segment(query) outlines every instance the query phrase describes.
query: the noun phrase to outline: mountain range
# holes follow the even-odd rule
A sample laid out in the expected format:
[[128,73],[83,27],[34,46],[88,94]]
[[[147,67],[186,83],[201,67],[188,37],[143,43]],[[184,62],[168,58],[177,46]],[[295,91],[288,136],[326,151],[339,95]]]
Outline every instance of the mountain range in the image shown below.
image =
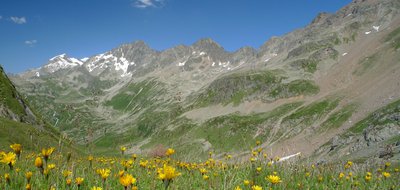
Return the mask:
[[[159,145],[176,147],[178,151],[185,152],[187,158],[206,158],[208,151],[214,151],[222,157],[228,151],[241,160],[257,139],[263,143],[259,146],[276,156],[290,155],[299,152],[311,159],[333,161],[340,158],[367,160],[382,158],[400,159],[400,2],[391,0],[355,0],[333,14],[321,13],[307,26],[280,37],[273,37],[258,49],[244,47],[231,53],[210,38],[202,39],[189,46],[181,45],[162,51],[152,49],[142,41],[125,44],[100,54],[81,59],[70,57],[64,54],[53,57],[44,66],[21,73],[9,76],[21,94],[43,118],[66,137],[79,144],[86,145],[92,153],[107,154],[118,146],[127,146],[127,153],[147,153]],[[14,112],[8,115],[12,120],[34,122],[34,117],[16,117]]]

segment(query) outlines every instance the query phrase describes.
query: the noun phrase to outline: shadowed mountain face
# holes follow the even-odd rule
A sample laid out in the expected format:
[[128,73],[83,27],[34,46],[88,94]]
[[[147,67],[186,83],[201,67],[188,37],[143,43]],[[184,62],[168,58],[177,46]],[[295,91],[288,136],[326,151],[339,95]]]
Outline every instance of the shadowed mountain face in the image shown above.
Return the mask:
[[32,150],[36,151],[42,148],[51,146],[59,148],[62,146],[64,147],[59,151],[71,151],[75,152],[77,150],[72,150],[70,145],[65,145],[64,139],[58,137],[59,133],[42,120],[42,117],[31,108],[26,98],[19,93],[0,65],[0,140],[0,150],[10,150],[10,144],[18,143],[22,145],[24,150]]
[[[263,148],[278,156],[299,152],[316,159],[326,159],[345,156],[363,159],[378,157],[384,146],[392,146],[395,159],[400,132],[400,126],[395,117],[398,112],[396,100],[400,100],[400,67],[398,63],[400,43],[400,2],[387,0],[354,1],[334,14],[321,13],[306,27],[279,37],[273,37],[257,50],[246,46],[234,52],[228,52],[212,39],[202,39],[190,46],[178,46],[161,52],[153,50],[141,41],[123,45],[104,53],[80,60],[64,54],[53,58],[44,66],[11,77],[19,90],[50,123],[78,143],[87,144],[101,154],[121,145],[128,146],[128,152],[145,152],[157,145],[173,146],[188,153],[188,157],[204,157],[210,149],[218,153],[232,152],[238,155],[248,150],[248,144],[260,139]],[[383,113],[388,120],[383,127],[373,113]],[[353,141],[364,136],[365,141]]]

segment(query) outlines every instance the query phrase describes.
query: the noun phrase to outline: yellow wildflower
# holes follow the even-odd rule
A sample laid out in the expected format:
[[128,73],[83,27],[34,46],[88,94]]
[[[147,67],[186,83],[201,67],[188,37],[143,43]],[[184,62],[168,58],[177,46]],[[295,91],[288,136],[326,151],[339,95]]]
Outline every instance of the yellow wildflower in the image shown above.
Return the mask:
[[139,165],[144,168],[147,167],[148,163],[148,160],[142,161],[144,160],[140,160]]
[[5,164],[9,165],[9,166],[11,170],[14,165],[15,165],[16,161],[16,154],[12,152],[8,152],[10,153],[5,153],[3,154],[1,159],[0,162]]
[[174,154],[175,152],[175,150],[171,148],[168,148],[165,154],[167,155],[165,156],[170,156]]
[[269,175],[266,177],[266,181],[267,179],[270,183],[275,184],[281,183],[282,181],[279,176],[275,175]]
[[200,168],[199,170],[202,175],[206,174],[207,172],[208,171],[204,168]]
[[159,176],[158,174],[159,179],[164,180],[171,180],[176,177],[182,174],[178,172],[177,172],[175,168],[171,166],[169,166],[165,164],[164,164],[163,168],[160,171]]
[[48,164],[47,167],[47,169],[51,170],[55,168],[57,166],[54,164]]
[[207,175],[203,175],[203,179],[206,180],[210,179],[209,178],[209,176]]
[[94,157],[91,155],[89,155],[87,159],[87,160],[91,162],[92,160],[93,162]]
[[250,183],[250,181],[248,180],[244,180],[244,185],[249,185]]
[[241,190],[243,189],[239,186],[236,186],[234,190]]
[[62,173],[64,177],[65,178],[66,178],[72,174],[72,172],[68,170],[64,170]]
[[350,168],[353,164],[353,162],[352,161],[348,161],[345,165],[345,169],[346,169]]
[[106,180],[109,175],[110,175],[111,171],[110,169],[97,169],[97,171],[96,171],[100,176],[103,180]]
[[103,188],[94,186],[90,189],[93,190],[103,190]]
[[257,185],[253,185],[251,188],[253,189],[251,190],[262,190],[262,187]]
[[67,179],[66,182],[67,186],[70,186],[72,182],[72,180],[71,179]]
[[43,162],[41,158],[42,157],[37,157],[35,160],[34,165],[39,168],[43,168]]
[[368,175],[367,176],[366,174],[365,179],[367,182],[371,180],[372,178],[372,176]]
[[41,152],[43,157],[44,157],[45,161],[47,161],[52,153],[54,152],[55,148],[52,147],[47,149],[43,148]]
[[124,172],[126,171],[122,170],[118,172],[118,176],[121,177],[126,173]]
[[126,152],[126,147],[125,146],[121,146],[120,149],[122,154],[124,154],[125,150]]
[[14,153],[18,156],[18,159],[22,151],[22,145],[20,144],[13,144],[9,146],[11,147],[9,148],[13,149]]
[[75,182],[78,186],[78,188],[81,184],[82,186],[82,184],[84,180],[85,179],[81,177],[77,177],[76,179],[75,177]]
[[392,177],[390,176],[392,175],[388,172],[382,172],[382,175],[386,178]]
[[135,183],[136,183],[136,179],[130,174],[127,174],[123,175],[123,176],[119,178],[119,182],[125,187],[127,187]]
[[25,187],[26,190],[31,190],[31,184],[28,183]]
[[28,182],[29,183],[33,174],[33,173],[29,171],[25,173],[25,176]]

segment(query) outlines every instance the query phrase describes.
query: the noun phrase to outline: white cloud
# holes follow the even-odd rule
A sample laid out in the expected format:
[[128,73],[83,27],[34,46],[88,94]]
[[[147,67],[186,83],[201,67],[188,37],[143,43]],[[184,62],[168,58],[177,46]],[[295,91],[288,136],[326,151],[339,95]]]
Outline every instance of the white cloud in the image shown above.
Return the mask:
[[166,0],[135,0],[135,2],[131,4],[135,7],[138,8],[158,7],[160,7],[164,5],[164,1]]
[[27,22],[25,17],[13,17],[9,18],[12,19],[10,20],[17,24],[25,24]]
[[26,40],[25,43],[27,45],[32,47],[39,41],[35,40]]

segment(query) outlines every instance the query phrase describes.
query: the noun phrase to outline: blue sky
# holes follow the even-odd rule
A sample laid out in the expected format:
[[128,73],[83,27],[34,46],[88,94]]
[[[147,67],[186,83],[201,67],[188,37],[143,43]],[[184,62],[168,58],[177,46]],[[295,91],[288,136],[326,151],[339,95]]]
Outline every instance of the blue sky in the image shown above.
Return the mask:
[[59,54],[66,53],[72,57],[80,58],[87,57],[107,51],[121,44],[141,40],[145,41],[152,49],[163,50],[181,44],[189,45],[202,38],[210,37],[229,51],[234,51],[244,46],[250,46],[258,48],[272,36],[279,36],[298,28],[306,26],[320,12],[335,12],[340,8],[352,1],[350,0],[0,0],[0,63],[7,72],[17,73],[46,64],[48,59]]

